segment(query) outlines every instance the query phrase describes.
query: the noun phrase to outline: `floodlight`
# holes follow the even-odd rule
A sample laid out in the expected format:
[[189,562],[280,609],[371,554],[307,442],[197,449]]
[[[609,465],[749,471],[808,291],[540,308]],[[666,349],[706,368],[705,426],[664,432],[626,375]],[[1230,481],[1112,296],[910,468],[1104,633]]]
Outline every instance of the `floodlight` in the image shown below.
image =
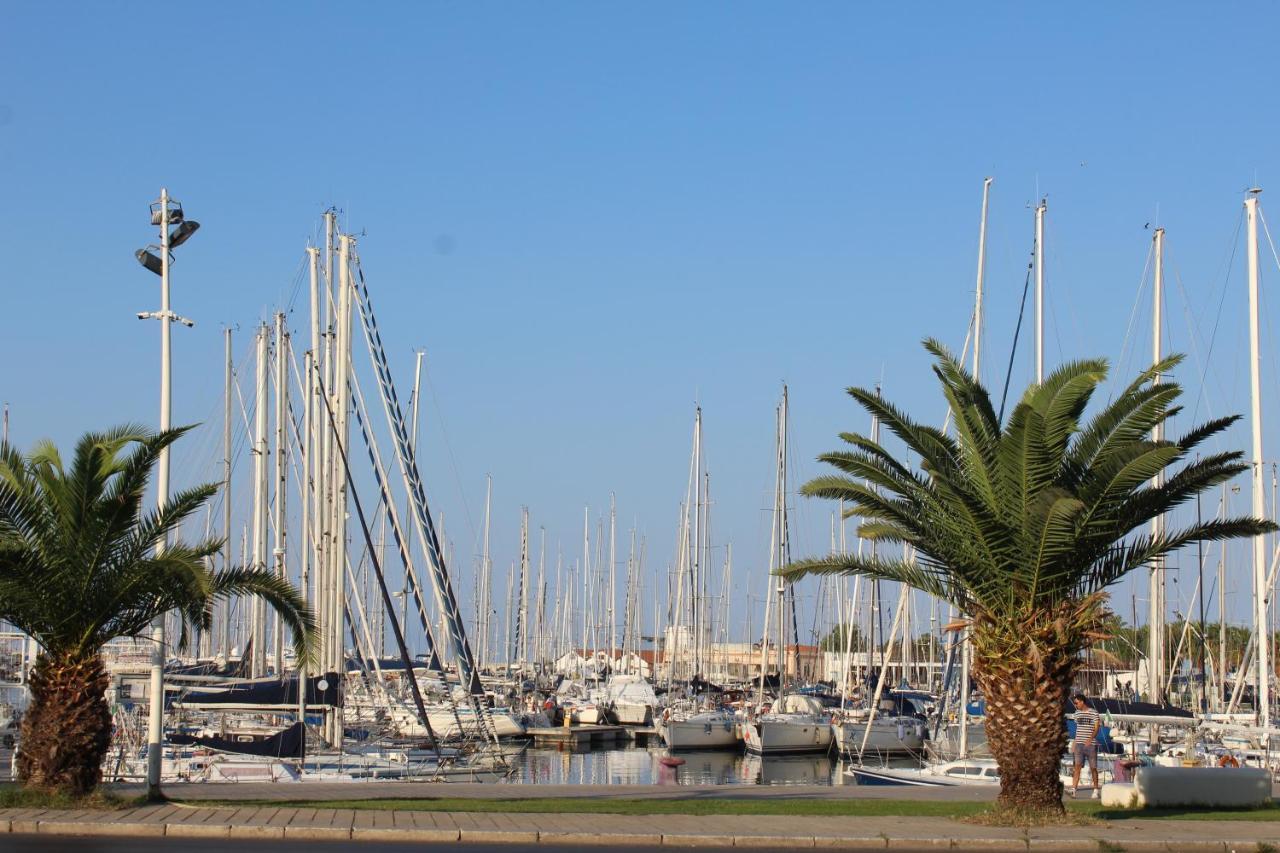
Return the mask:
[[169,247],[173,248],[182,245],[193,234],[200,228],[199,223],[195,221],[183,221],[170,235]]
[[139,249],[134,253],[140,264],[156,275],[162,275],[162,262],[159,257],[146,249]]

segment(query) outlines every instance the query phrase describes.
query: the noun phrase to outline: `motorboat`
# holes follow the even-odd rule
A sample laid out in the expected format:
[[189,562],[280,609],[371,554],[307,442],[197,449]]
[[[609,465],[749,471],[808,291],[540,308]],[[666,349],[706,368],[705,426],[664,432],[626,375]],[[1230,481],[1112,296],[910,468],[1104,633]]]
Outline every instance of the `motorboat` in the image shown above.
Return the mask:
[[[931,787],[974,786],[990,786],[999,784],[1000,776],[997,762],[992,758],[970,758],[930,764],[920,768],[873,767],[862,764],[849,766],[844,772],[859,785],[901,785]],[[1108,756],[1100,756],[1098,762],[1098,786],[1110,782],[1114,777],[1114,761],[1119,759]],[[1059,765],[1059,778],[1065,788],[1071,786],[1073,769],[1071,759],[1064,756]],[[1081,773],[1080,787],[1089,787],[1093,780],[1086,766]]]
[[656,694],[650,684],[639,674],[619,674],[610,677],[607,686],[607,700],[615,720],[619,725],[644,726],[651,724],[657,700]]
[[871,767],[862,764],[852,765],[844,771],[858,785],[903,785],[925,787],[984,786],[999,785],[999,769],[994,759],[984,758],[972,758],[932,764],[919,768]]

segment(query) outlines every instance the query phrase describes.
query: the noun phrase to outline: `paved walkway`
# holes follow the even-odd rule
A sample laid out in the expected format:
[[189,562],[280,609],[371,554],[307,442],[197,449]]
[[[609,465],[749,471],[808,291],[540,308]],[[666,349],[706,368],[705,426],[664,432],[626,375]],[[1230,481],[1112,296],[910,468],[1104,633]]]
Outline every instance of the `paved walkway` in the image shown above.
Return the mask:
[[1280,840],[1280,823],[1125,820],[1102,826],[1045,828],[1028,831],[977,826],[941,818],[891,818],[841,817],[519,814],[321,809],[269,806],[204,808],[193,805],[156,805],[112,812],[26,809],[0,810],[0,833],[55,835],[241,839],[391,841],[414,842],[506,842],[548,844],[773,847],[813,847],[855,849],[1038,849],[1059,851],[1150,850],[1261,851]]

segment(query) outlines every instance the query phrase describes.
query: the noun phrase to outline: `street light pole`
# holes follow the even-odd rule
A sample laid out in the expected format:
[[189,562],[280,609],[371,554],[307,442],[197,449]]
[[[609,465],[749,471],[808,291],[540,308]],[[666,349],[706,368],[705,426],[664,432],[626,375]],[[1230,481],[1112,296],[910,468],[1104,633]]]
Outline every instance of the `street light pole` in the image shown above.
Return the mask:
[[[169,200],[167,189],[161,188],[159,210],[161,282],[161,308],[158,319],[161,323],[161,366],[159,430],[163,433],[171,428],[171,324],[169,262]],[[164,700],[163,702],[163,669],[165,660],[164,631],[165,614],[160,614],[152,626],[153,651],[150,678],[150,699],[148,729],[148,746],[147,787],[149,799],[157,799],[160,794]],[[158,508],[163,511],[167,502],[169,487],[169,452],[167,446],[161,450],[158,464],[157,493]],[[167,542],[163,539],[156,544],[157,557],[163,555]]]
[[[198,223],[186,220],[180,203],[171,200],[166,189],[162,188],[159,200],[153,204],[151,222],[160,229],[160,244],[136,251],[135,256],[142,265],[161,278],[161,307],[159,311],[138,312],[138,319],[157,319],[161,321],[161,374],[159,430],[162,434],[171,428],[171,324],[174,319],[189,327],[194,325],[193,321],[173,314],[170,303],[170,249],[182,244],[200,227]],[[161,772],[164,701],[163,670],[165,659],[164,623],[166,613],[157,617],[152,626],[153,651],[150,678],[150,703],[148,719],[148,752],[147,775],[148,797],[158,798]],[[158,458],[157,497],[158,509],[163,512],[167,503],[169,491],[169,448],[163,447]],[[165,553],[168,538],[163,538],[154,546],[157,558]],[[149,248],[159,248],[159,258],[149,252]],[[169,227],[171,223],[178,223],[177,229],[171,233]]]

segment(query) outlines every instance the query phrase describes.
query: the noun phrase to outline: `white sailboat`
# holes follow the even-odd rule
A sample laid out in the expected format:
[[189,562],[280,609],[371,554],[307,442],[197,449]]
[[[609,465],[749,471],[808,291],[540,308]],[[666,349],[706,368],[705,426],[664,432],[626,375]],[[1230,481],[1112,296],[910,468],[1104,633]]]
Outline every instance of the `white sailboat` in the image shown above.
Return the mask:
[[864,716],[834,716],[831,725],[837,749],[843,754],[856,754],[876,756],[922,755],[925,745],[925,721],[913,717],[889,715],[877,717],[869,722]]
[[667,748],[673,750],[728,749],[738,748],[741,740],[738,721],[733,713],[727,710],[682,711],[668,707],[654,723]]
[[[742,725],[743,739],[749,753],[774,754],[829,751],[833,740],[830,717],[820,702],[812,696],[782,694],[786,678],[786,651],[785,636],[786,584],[780,577],[776,589],[778,675],[780,699],[768,713],[758,713]],[[770,561],[770,574],[789,562],[789,536],[787,512],[787,459],[788,391],[784,384],[782,399],[777,411],[776,432],[777,459]],[[765,675],[762,665],[760,685],[762,694]],[[766,639],[769,627],[766,613]],[[766,644],[762,644],[762,654],[766,649]]]
[[812,697],[795,694],[784,695],[778,704],[780,710],[776,713],[760,714],[743,726],[743,739],[748,752],[764,755],[829,751],[833,740],[831,720],[820,703]]

